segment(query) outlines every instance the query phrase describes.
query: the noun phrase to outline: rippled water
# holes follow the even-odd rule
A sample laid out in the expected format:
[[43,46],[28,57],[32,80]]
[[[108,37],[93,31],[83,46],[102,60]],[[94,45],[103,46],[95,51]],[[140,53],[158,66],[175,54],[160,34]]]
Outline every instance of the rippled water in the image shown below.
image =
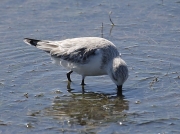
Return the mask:
[[[152,1],[144,1],[140,0],[132,1],[122,1],[114,0],[110,2],[102,1],[86,1],[82,0],[57,2],[48,0],[40,1],[21,1],[2,0],[0,6],[0,89],[0,133],[4,134],[15,133],[72,133],[96,133],[100,134],[107,133],[112,134],[121,133],[154,133],[165,134],[180,133],[180,75],[180,37],[180,1],[176,0],[166,1],[162,0]],[[40,39],[60,40],[68,38],[79,37],[84,36],[94,36],[107,38],[113,42],[118,48],[121,53],[122,57],[128,64],[130,76],[123,88],[124,97],[120,98],[116,96],[116,87],[108,76],[92,77],[86,77],[86,85],[83,90],[80,84],[82,77],[73,73],[72,78],[73,82],[69,85],[66,79],[66,70],[51,63],[50,57],[45,53],[33,47],[28,46],[22,41],[24,37],[28,37]],[[109,12],[112,11],[111,18],[115,26],[112,25],[109,19]]]

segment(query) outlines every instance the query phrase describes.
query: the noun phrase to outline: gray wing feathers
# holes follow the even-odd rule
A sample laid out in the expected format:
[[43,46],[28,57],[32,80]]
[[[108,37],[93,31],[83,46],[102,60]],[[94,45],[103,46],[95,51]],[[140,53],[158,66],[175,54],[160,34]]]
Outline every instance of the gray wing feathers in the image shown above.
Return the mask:
[[78,49],[70,53],[65,53],[61,55],[57,56],[63,59],[64,60],[65,60],[77,63],[87,63],[89,60],[91,56],[95,56],[97,53],[96,54],[96,49],[88,50],[87,49],[87,48],[82,48]]
[[36,47],[40,49],[48,52],[49,52],[50,54],[53,49],[57,49],[58,47],[59,46],[49,43],[44,42],[46,43],[43,42],[39,42],[37,46]]
[[89,61],[89,57],[94,55],[97,54],[96,51],[98,49],[88,49],[87,47],[83,47],[77,48],[75,50],[76,45],[74,44],[65,44],[60,41],[48,41],[38,40],[26,38],[25,37],[24,42],[30,45],[32,45],[36,47],[49,53],[50,53],[51,56],[56,58],[60,58],[64,60],[71,61],[69,62],[82,63],[87,63]]

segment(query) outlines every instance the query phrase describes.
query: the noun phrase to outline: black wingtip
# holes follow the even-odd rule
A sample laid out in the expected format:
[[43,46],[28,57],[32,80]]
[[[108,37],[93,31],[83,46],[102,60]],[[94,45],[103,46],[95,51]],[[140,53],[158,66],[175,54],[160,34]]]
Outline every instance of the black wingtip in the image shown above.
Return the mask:
[[28,44],[31,45],[36,46],[39,41],[40,43],[40,40],[32,39],[28,38],[24,38],[24,40],[23,41]]

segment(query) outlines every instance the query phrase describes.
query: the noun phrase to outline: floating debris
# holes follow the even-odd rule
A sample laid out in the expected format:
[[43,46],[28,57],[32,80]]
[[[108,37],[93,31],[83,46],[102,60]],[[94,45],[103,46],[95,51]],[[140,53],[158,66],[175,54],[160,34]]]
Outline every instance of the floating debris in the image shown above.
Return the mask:
[[155,83],[159,81],[158,78],[159,77],[155,77],[152,81],[151,83],[150,81],[150,86],[151,88],[154,84]]
[[33,128],[32,124],[31,123],[27,123],[26,126],[28,128]]
[[122,122],[119,122],[119,125],[122,125]]
[[139,101],[135,101],[135,104],[139,104],[142,103],[138,100]]
[[35,97],[43,97],[45,95],[42,93],[35,95]]
[[28,97],[28,93],[25,93],[24,95],[27,99]]

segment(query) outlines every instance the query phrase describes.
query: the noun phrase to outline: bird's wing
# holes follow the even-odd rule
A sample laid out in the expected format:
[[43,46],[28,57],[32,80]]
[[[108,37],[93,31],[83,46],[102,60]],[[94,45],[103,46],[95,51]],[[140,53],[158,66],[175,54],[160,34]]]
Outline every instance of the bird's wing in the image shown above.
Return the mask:
[[99,49],[97,49],[94,47],[89,47],[90,43],[86,42],[83,40],[69,39],[62,41],[48,41],[38,40],[26,38],[25,37],[24,42],[30,45],[32,45],[36,47],[49,53],[53,57],[58,58],[72,62],[79,63],[86,63],[89,61],[90,57],[94,56],[98,54],[99,54]]
[[62,59],[65,60],[76,63],[86,63],[91,59],[89,58],[98,54],[96,49],[93,49],[89,50],[86,48],[81,48],[74,50],[75,51],[61,53],[60,51],[61,54],[58,53],[58,50],[52,51],[51,50],[51,55]]

